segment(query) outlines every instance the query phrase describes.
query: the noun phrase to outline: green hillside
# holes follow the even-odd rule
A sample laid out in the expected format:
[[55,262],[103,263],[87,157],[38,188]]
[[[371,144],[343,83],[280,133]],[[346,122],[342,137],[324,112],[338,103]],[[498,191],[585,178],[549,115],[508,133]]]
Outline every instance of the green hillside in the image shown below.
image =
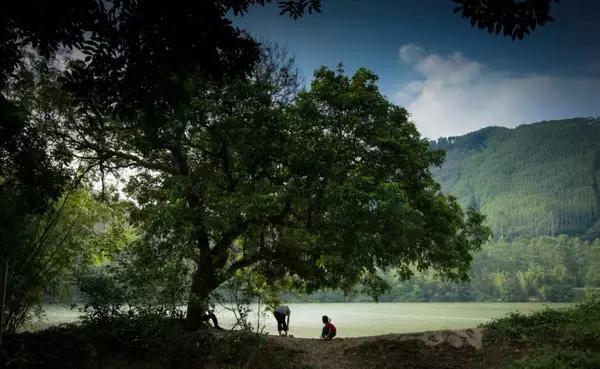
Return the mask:
[[489,127],[463,136],[444,138],[432,143],[433,147],[447,150],[446,160],[443,166],[432,170],[437,180],[441,183],[443,191],[454,194],[464,206],[475,206],[488,216],[488,223],[496,235],[511,238],[522,236],[568,234],[589,238],[600,237],[600,118],[576,118],[566,120],[546,121],[510,129],[501,127]]

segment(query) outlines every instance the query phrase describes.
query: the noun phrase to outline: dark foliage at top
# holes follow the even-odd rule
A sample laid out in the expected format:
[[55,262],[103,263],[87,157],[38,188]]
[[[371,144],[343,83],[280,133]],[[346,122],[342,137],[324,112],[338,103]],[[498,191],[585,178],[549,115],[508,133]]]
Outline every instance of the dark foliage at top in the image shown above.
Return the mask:
[[[132,1],[128,0],[100,1],[95,0],[44,2],[26,0],[15,3],[4,2],[0,7],[0,55],[1,65],[0,88],[4,86],[7,76],[22,62],[24,46],[30,46],[44,55],[52,55],[61,48],[82,50],[88,65],[84,76],[79,68],[73,68],[72,91],[83,96],[98,96],[107,106],[111,106],[117,111],[131,113],[142,106],[168,110],[182,98],[180,79],[182,73],[201,72],[209,78],[218,79],[229,73],[247,73],[258,59],[259,44],[237,29],[225,16],[230,10],[238,14],[246,12],[252,5],[263,5],[270,0],[232,0],[181,2]],[[280,1],[281,13],[296,18],[307,12],[320,11],[320,1]]]
[[459,5],[453,10],[456,13],[460,12],[464,18],[469,19],[472,26],[476,26],[480,29],[486,29],[489,33],[502,34],[513,39],[522,39],[538,27],[555,20],[550,14],[552,2],[558,2],[558,0],[456,0],[453,1]]
[[[82,64],[74,64],[68,89],[83,99],[94,97],[94,102],[110,107],[116,112],[132,113],[143,107],[150,111],[167,110],[181,102],[182,94],[177,74],[200,71],[209,78],[219,78],[228,73],[247,73],[258,59],[259,44],[240,32],[224,16],[229,10],[243,14],[251,5],[264,5],[268,0],[199,1],[190,3],[118,0],[110,1],[82,0],[62,0],[49,2],[26,0],[15,2],[1,2],[0,7],[0,89],[4,89],[11,78],[21,78],[13,73],[26,61],[26,47],[31,47],[42,55],[51,56],[62,48],[82,50],[87,64],[84,75]],[[0,164],[0,189],[5,192],[18,181],[21,198],[39,212],[49,198],[56,198],[65,179],[57,171],[57,162],[66,158],[48,158],[46,139],[27,120],[27,112],[4,93],[0,95],[0,151],[2,160]],[[319,0],[309,1],[285,1],[280,3],[282,13],[296,18],[306,11],[320,11]],[[11,197],[4,194],[3,199]]]
[[93,25],[98,4],[95,0],[60,0],[51,2],[27,0],[14,2],[1,2],[0,7],[0,69],[0,87],[4,87],[7,75],[13,71],[14,67],[23,60],[23,46],[30,46],[44,55],[48,56],[53,54],[62,46],[70,48],[83,44],[84,38],[84,32]]

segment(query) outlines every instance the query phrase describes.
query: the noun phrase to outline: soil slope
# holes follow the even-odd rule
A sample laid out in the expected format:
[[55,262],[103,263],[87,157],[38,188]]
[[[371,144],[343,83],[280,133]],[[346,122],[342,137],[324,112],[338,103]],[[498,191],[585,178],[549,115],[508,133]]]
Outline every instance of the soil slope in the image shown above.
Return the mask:
[[[283,346],[291,353],[298,355],[299,361],[303,363],[306,368],[317,369],[360,369],[375,368],[379,369],[414,368],[489,368],[500,367],[523,353],[516,347],[485,347],[483,338],[485,332],[481,329],[470,329],[453,331],[437,331],[418,333],[349,338],[336,338],[331,341],[324,341],[313,339],[274,336],[269,339],[274,346]],[[247,364],[248,369],[252,369],[252,359]]]

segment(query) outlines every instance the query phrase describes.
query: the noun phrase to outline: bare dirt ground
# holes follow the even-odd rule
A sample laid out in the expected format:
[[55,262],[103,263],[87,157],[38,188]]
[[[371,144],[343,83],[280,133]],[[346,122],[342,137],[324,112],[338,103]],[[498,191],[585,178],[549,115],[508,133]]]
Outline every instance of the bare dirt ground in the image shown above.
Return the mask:
[[269,338],[275,343],[283,346],[291,352],[295,352],[300,356],[300,360],[307,368],[316,369],[359,369],[375,368],[379,369],[416,368],[489,368],[498,367],[520,353],[518,348],[507,348],[485,347],[483,342],[484,330],[479,329],[473,329],[450,331],[435,331],[419,333],[386,335],[366,337],[344,338],[336,338],[331,341],[324,341],[313,339],[274,336]]

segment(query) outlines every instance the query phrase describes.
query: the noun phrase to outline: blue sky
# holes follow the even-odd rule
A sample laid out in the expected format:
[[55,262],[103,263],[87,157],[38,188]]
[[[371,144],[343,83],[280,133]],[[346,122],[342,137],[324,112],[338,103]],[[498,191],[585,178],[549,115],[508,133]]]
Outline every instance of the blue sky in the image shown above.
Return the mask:
[[310,15],[295,21],[279,16],[276,5],[252,8],[248,14],[234,19],[235,23],[255,37],[286,47],[295,58],[298,66],[309,82],[315,69],[322,65],[334,66],[341,62],[349,74],[359,67],[368,67],[380,76],[380,89],[392,101],[407,108],[422,134],[430,138],[462,134],[490,125],[512,126],[548,119],[600,115],[600,28],[596,19],[600,17],[600,0],[563,0],[553,6],[553,15],[557,21],[539,29],[522,41],[513,41],[509,38],[494,36],[470,27],[468,21],[452,13],[454,5],[450,0],[359,1],[355,0],[323,0],[323,13]]

